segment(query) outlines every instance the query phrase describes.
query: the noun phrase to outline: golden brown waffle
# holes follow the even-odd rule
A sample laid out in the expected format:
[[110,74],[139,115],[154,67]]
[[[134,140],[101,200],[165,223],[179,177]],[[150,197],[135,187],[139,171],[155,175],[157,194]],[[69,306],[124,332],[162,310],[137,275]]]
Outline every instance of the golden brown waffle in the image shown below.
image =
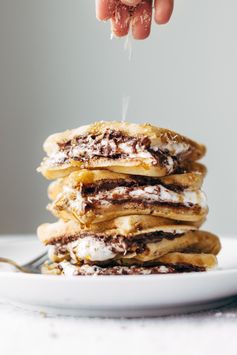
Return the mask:
[[48,190],[48,197],[52,200],[56,199],[58,194],[63,191],[64,186],[66,186],[80,190],[84,186],[90,186],[98,184],[99,187],[103,183],[110,182],[112,183],[117,181],[120,182],[124,181],[129,183],[138,185],[139,181],[141,186],[142,183],[149,185],[149,182],[153,182],[153,185],[156,181],[161,184],[167,187],[167,188],[172,187],[193,191],[197,190],[201,188],[206,171],[205,166],[199,163],[191,163],[185,166],[185,173],[176,174],[163,177],[159,178],[146,177],[142,177],[138,176],[112,172],[107,170],[93,170],[83,169],[72,173],[67,177],[58,179],[50,183]]
[[[131,228],[124,231],[123,218],[120,218],[121,226],[117,220],[117,227],[109,230],[99,231],[85,230],[80,228],[77,224],[72,222],[66,223],[61,221],[57,223],[43,225],[38,228],[38,235],[40,240],[45,244],[53,246],[50,253],[52,261],[72,260],[76,264],[83,262],[89,262],[95,264],[103,264],[110,263],[112,259],[118,261],[127,265],[128,262],[142,264],[148,262],[155,261],[164,255],[174,252],[196,253],[200,251],[207,254],[217,254],[220,249],[220,243],[218,237],[208,232],[196,230],[193,226],[187,225],[162,225],[162,219],[160,225],[152,226],[153,221],[149,221],[150,217],[145,223],[144,218],[139,225],[138,221],[139,217],[137,215],[137,219],[131,220]],[[138,227],[143,225],[142,230]]]
[[46,245],[51,244],[64,238],[67,239],[74,238],[85,232],[100,233],[116,236],[121,235],[128,238],[142,233],[143,231],[148,232],[158,231],[160,230],[167,231],[171,228],[178,229],[180,225],[184,230],[195,230],[200,226],[193,223],[185,223],[185,226],[182,222],[164,218],[151,216],[139,215],[127,216],[119,217],[113,220],[108,221],[91,225],[89,228],[74,221],[63,222],[63,220],[53,223],[45,223],[38,227],[37,233],[41,242]]
[[217,261],[216,256],[212,254],[198,253],[195,254],[189,253],[173,252],[175,253],[170,253],[163,256],[159,259],[159,262],[166,264],[175,264],[173,265],[180,264],[186,264],[194,266],[203,267],[208,269],[213,268],[217,265]]
[[51,262],[44,265],[43,272],[51,274],[78,275],[129,275],[175,273],[206,270],[215,267],[217,263],[216,256],[221,248],[219,238],[213,234],[199,229],[205,220],[208,212],[205,196],[201,190],[207,167],[197,162],[203,157],[206,150],[204,146],[172,131],[147,124],[133,124],[125,122],[96,122],[96,123],[52,135],[44,142],[44,149],[47,155],[38,169],[47,179],[57,179],[48,187],[48,195],[51,202],[47,208],[60,220],[55,223],[41,225],[37,230],[40,241],[49,247],[49,255]]
[[77,276],[81,275],[85,276],[106,275],[141,275],[164,274],[168,274],[188,272],[196,272],[205,271],[207,268],[198,266],[185,264],[160,264],[145,267],[137,265],[126,266],[122,265],[118,265],[103,267],[96,265],[91,266],[86,264],[81,266],[73,265],[68,262],[45,264],[42,269],[42,273],[52,275],[56,275]]
[[84,170],[70,174],[68,177],[56,180],[55,182],[51,183],[48,191],[49,197],[54,200],[48,207],[51,212],[57,217],[66,220],[74,219],[82,224],[87,224],[96,223],[109,220],[121,216],[138,214],[151,215],[180,220],[185,221],[199,221],[204,219],[208,211],[205,200],[205,196],[199,189],[202,183],[203,173],[200,172],[201,168],[198,165],[199,171],[194,171],[183,174],[160,178],[156,178],[136,176],[114,173],[104,170]]
[[126,173],[139,175],[158,176],[164,176],[175,172],[184,161],[195,161],[203,157],[205,153],[205,147],[187,138],[172,131],[147,124],[135,124],[124,122],[107,122],[101,121],[90,125],[81,127],[52,135],[45,141],[44,146],[47,156],[43,161],[39,170],[46,178],[51,179],[66,176],[71,172],[81,168],[96,169],[101,168],[112,169]]

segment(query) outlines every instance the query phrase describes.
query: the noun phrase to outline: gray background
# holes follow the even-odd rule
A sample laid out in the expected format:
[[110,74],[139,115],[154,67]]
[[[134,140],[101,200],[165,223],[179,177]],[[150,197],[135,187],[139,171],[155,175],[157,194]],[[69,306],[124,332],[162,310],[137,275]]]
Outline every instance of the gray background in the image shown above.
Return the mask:
[[207,227],[217,232],[236,233],[236,181],[237,177],[236,156],[237,102],[236,98],[237,60],[237,20],[237,0],[177,0],[174,15],[169,25],[161,27],[153,25],[151,38],[143,42],[132,42],[133,55],[130,63],[124,48],[124,40],[110,40],[109,23],[100,23],[95,19],[94,0],[0,0],[0,218],[0,233],[33,233],[38,223],[54,220],[45,209],[47,201],[46,192],[47,182],[35,170],[43,155],[41,148],[43,140],[51,133],[101,119],[121,119],[122,95],[131,95],[127,119],[136,122],[148,121],[158,125],[171,128],[207,144],[208,154],[205,162],[210,170],[204,187],[208,195],[210,211]]

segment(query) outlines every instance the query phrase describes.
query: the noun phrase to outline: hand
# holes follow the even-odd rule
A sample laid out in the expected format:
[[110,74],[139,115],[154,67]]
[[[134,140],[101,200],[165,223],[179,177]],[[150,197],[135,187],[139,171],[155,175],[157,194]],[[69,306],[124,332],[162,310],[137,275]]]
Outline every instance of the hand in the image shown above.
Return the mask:
[[[105,21],[110,19],[111,21],[112,33],[119,37],[127,35],[131,26],[132,35],[136,39],[144,39],[149,36],[151,27],[152,7],[153,0],[96,0],[96,15],[99,20]],[[154,17],[156,24],[164,24],[168,22],[171,16],[173,9],[173,0],[154,0],[154,10],[155,12]]]

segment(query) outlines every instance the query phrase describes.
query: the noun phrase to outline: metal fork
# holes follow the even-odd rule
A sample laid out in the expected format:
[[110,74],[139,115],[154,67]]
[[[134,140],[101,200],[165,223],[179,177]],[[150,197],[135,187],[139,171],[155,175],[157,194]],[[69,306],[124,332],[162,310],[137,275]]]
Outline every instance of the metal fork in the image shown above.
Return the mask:
[[0,263],[6,263],[13,266],[18,270],[24,273],[29,273],[40,274],[41,272],[41,267],[48,258],[48,254],[47,251],[42,254],[41,254],[29,262],[25,264],[21,265],[14,261],[8,258],[0,257]]

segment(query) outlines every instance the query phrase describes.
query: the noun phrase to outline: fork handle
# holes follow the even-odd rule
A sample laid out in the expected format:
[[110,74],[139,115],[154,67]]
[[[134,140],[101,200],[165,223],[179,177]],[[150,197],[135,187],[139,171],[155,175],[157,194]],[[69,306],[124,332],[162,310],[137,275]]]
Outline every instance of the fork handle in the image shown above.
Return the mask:
[[10,259],[6,258],[0,257],[0,263],[5,263],[13,266],[20,271],[26,273],[30,273],[30,271],[26,268],[21,266],[14,261]]

